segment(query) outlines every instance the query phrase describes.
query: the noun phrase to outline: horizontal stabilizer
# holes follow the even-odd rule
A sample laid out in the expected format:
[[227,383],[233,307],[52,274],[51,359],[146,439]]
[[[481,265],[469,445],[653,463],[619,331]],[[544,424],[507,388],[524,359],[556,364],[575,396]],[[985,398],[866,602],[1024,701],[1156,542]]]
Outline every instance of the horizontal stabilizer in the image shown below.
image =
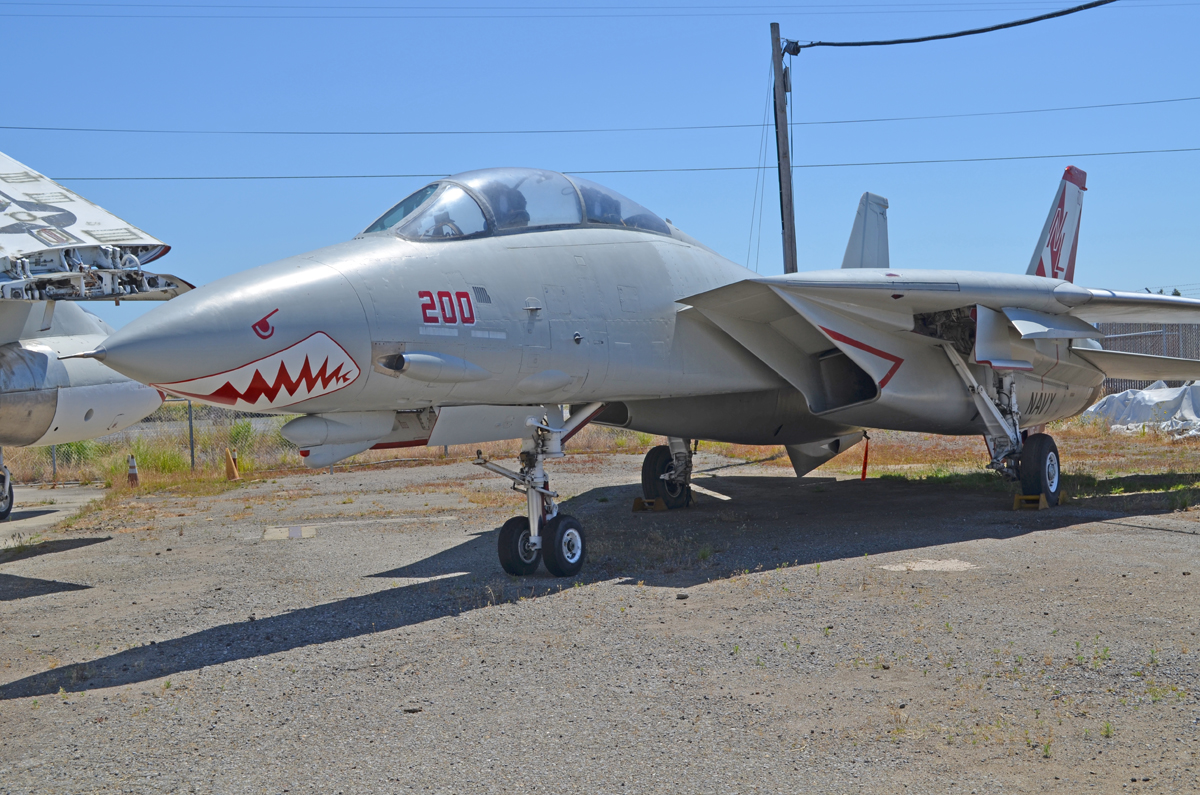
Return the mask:
[[842,268],[889,268],[889,251],[887,221],[888,202],[886,198],[867,192],[861,197],[851,235],[845,251]]
[[1073,353],[1092,364],[1104,373],[1107,378],[1151,381],[1158,380],[1175,380],[1179,381],[1200,379],[1200,361],[1188,359],[1084,348],[1074,348]]
[[167,300],[193,287],[178,277],[142,271],[142,266],[169,252],[167,245],[30,168],[0,153],[0,300]]

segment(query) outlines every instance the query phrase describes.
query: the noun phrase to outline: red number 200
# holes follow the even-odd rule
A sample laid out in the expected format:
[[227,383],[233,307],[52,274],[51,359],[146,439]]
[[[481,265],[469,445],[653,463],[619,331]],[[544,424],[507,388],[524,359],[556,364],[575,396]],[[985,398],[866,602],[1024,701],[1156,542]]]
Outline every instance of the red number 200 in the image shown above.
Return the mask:
[[460,319],[464,325],[472,325],[476,322],[471,295],[465,291],[459,291],[452,294],[448,291],[438,291],[435,298],[433,291],[423,290],[418,292],[422,314],[422,319],[425,324],[435,324],[444,323],[450,325],[456,324]]

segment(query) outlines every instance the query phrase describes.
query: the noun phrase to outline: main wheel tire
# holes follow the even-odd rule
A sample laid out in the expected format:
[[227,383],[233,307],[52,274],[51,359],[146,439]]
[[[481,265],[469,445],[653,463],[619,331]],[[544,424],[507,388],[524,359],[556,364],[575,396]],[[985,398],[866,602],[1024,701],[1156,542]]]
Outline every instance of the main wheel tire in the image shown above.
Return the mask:
[[4,521],[8,519],[15,505],[15,497],[12,483],[10,478],[10,483],[6,494],[0,504],[0,521]]
[[498,555],[502,568],[509,574],[516,576],[527,576],[536,572],[541,558],[541,551],[529,547],[530,533],[528,517],[518,516],[507,520],[501,527],[498,539]]
[[1051,506],[1058,505],[1062,482],[1059,454],[1055,442],[1048,434],[1031,434],[1025,442],[1020,456],[1019,473],[1023,494],[1028,496],[1045,495],[1047,503]]
[[573,517],[561,514],[547,522],[542,533],[542,547],[543,559],[548,571],[556,577],[569,577],[578,574],[584,563],[586,556],[586,543],[582,525]]
[[684,508],[690,503],[690,486],[662,479],[661,475],[674,471],[674,458],[668,446],[660,445],[650,449],[644,458],[641,475],[643,495],[646,500],[662,499],[668,509]]

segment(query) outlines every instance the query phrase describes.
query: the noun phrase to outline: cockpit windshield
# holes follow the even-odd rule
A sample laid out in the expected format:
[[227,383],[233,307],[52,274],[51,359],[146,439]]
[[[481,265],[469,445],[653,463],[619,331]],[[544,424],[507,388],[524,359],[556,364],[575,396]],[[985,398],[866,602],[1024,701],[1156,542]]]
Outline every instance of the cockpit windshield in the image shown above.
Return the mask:
[[486,220],[478,204],[462,187],[446,183],[436,197],[397,230],[400,235],[412,239],[439,239],[471,236],[486,232],[488,228]]
[[428,199],[438,188],[438,183],[434,183],[418,190],[397,204],[365,230],[366,233],[382,231],[394,226],[409,215]]
[[412,240],[435,240],[556,228],[599,226],[623,228],[669,235],[672,231],[663,220],[636,202],[591,181],[550,171],[524,168],[498,168],[465,172],[431,184],[405,198],[366,229],[366,233],[395,229],[396,234]]

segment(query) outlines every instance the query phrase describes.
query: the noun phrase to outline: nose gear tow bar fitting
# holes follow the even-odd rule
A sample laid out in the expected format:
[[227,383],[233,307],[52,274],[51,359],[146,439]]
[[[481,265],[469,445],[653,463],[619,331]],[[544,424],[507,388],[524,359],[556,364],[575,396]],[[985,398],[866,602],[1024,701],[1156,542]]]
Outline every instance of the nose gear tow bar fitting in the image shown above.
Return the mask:
[[[577,411],[559,427],[554,427],[546,417],[540,422],[530,416],[525,423],[532,433],[522,441],[519,471],[515,472],[486,459],[479,449],[473,464],[511,480],[513,490],[525,493],[527,498],[527,531],[523,527],[511,541],[519,547],[514,551],[517,560],[524,561],[525,566],[516,565],[519,571],[510,570],[505,555],[506,533],[501,532],[501,561],[512,574],[530,574],[529,564],[535,569],[538,552],[542,553],[548,569],[557,576],[572,576],[582,567],[584,549],[582,529],[572,517],[560,516],[557,504],[558,493],[550,490],[543,464],[547,458],[563,458],[562,443],[601,411],[603,404],[596,402],[588,405]],[[547,530],[553,530],[548,541]]]

